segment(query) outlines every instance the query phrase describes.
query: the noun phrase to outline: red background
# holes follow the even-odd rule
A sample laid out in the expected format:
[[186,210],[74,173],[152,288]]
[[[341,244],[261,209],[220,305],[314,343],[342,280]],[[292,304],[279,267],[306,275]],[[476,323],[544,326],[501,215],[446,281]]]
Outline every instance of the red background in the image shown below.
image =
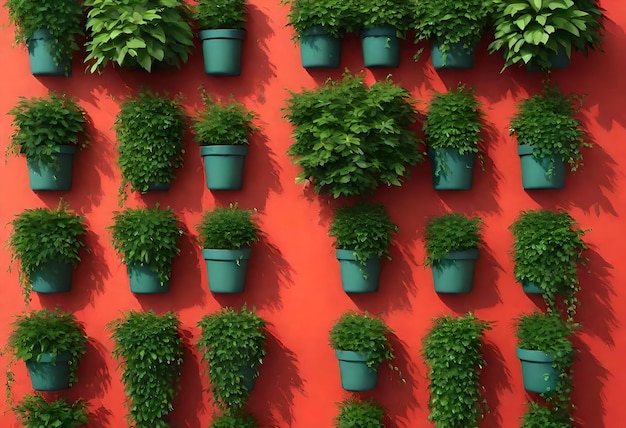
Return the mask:
[[[394,344],[406,386],[386,368],[381,369],[378,388],[372,393],[387,409],[390,427],[427,427],[427,371],[420,353],[422,339],[436,315],[475,312],[478,317],[496,322],[486,336],[483,388],[491,409],[481,427],[518,427],[525,400],[511,319],[542,304],[526,296],[513,278],[508,227],[522,208],[566,208],[584,228],[591,228],[585,239],[591,245],[589,271],[582,271],[579,318],[584,326],[575,344],[581,350],[575,362],[574,400],[581,427],[626,427],[626,408],[621,400],[626,374],[621,366],[626,347],[626,336],[619,331],[626,320],[626,298],[620,290],[626,279],[626,265],[621,262],[626,246],[622,233],[626,179],[618,163],[626,160],[626,110],[623,106],[626,62],[626,3],[603,1],[607,13],[605,52],[574,56],[570,69],[552,73],[564,91],[587,94],[583,111],[584,123],[596,147],[585,151],[585,166],[568,180],[565,190],[529,192],[522,190],[516,144],[506,131],[517,101],[540,90],[543,75],[518,69],[501,72],[502,56],[486,54],[487,39],[478,50],[475,67],[471,70],[434,72],[427,49],[417,63],[411,59],[417,48],[410,40],[403,45],[401,68],[366,72],[368,83],[389,74],[421,100],[420,111],[432,94],[462,82],[475,86],[489,125],[484,172],[477,170],[471,192],[433,192],[428,162],[416,166],[402,187],[380,188],[372,200],[382,201],[401,230],[391,251],[393,260],[384,264],[379,293],[351,298],[341,290],[338,265],[327,230],[332,209],[342,202],[319,197],[293,182],[297,172],[285,153],[291,143],[290,128],[280,113],[289,91],[317,85],[330,76],[338,78],[345,66],[354,72],[363,69],[358,37],[346,37],[341,70],[308,72],[300,66],[298,48],[286,23],[287,8],[272,0],[251,0],[242,76],[221,78],[205,76],[199,46],[182,70],[149,73],[106,69],[102,75],[83,73],[84,51],[76,55],[72,79],[32,77],[25,48],[13,46],[13,32],[4,9],[0,12],[1,112],[7,112],[21,96],[44,96],[49,90],[66,91],[87,110],[93,123],[92,142],[75,160],[74,189],[62,195],[88,220],[88,253],[75,273],[72,294],[46,297],[34,294],[30,309],[60,305],[83,321],[92,342],[79,370],[79,383],[62,395],[91,401],[91,427],[125,427],[124,394],[105,324],[130,309],[174,310],[179,316],[187,345],[180,392],[171,419],[173,427],[206,428],[214,413],[204,367],[195,348],[199,333],[196,323],[202,316],[227,305],[250,304],[271,324],[267,356],[248,407],[266,427],[329,428],[336,413],[335,403],[343,399],[336,359],[328,343],[328,330],[343,311],[360,308],[382,316],[395,331]],[[242,192],[211,193],[205,187],[199,149],[188,134],[184,164],[169,192],[141,197],[132,194],[125,206],[159,203],[172,206],[190,233],[181,240],[182,254],[174,261],[171,293],[145,297],[131,295],[123,264],[110,243],[111,212],[119,209],[117,196],[120,174],[116,164],[114,122],[120,100],[144,86],[181,94],[189,114],[201,106],[200,85],[222,99],[232,94],[258,113],[261,133],[252,140]],[[249,266],[247,291],[241,296],[222,297],[209,294],[199,246],[194,243],[195,227],[204,209],[237,201],[244,207],[257,208],[264,236]],[[485,221],[484,242],[472,294],[446,297],[434,293],[429,270],[424,268],[423,231],[428,217],[452,210],[480,216]],[[25,159],[12,157],[0,169],[0,221],[5,224],[26,207],[56,206],[60,194],[34,193],[28,187]],[[4,245],[0,253],[0,343],[5,344],[13,316],[25,310],[16,271],[6,272],[11,256]],[[18,399],[31,390],[22,362],[14,366],[17,381],[12,390]],[[11,116],[1,115],[0,122],[2,150],[9,144]],[[11,412],[0,413],[0,427],[18,426]],[[11,227],[0,228],[0,241],[7,241]],[[7,367],[8,356],[0,357],[0,367]]]

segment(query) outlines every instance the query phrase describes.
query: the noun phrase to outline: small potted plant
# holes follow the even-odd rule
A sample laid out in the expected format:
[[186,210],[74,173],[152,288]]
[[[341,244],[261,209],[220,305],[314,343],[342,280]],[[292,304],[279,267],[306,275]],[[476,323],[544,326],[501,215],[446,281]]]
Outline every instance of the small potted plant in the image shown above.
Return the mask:
[[284,116],[295,128],[292,134],[295,141],[287,151],[293,162],[302,169],[297,178],[297,182],[311,181],[316,193],[328,193],[334,197],[360,195],[373,192],[380,184],[401,186],[401,180],[409,174],[409,167],[423,160],[417,144],[418,139],[409,126],[415,122],[416,112],[408,91],[388,79],[375,83],[369,88],[365,85],[362,74],[356,76],[346,72],[342,80],[336,81],[329,79],[325,84],[314,89],[305,89],[300,93],[291,93]]
[[76,37],[83,34],[82,9],[80,3],[75,0],[59,0],[52,2],[44,0],[7,0],[5,5],[8,9],[10,22],[15,25],[15,40],[18,44],[22,43],[26,44],[29,54],[31,73],[34,75],[71,76],[72,57],[75,51],[79,49]]
[[281,0],[281,3],[290,5],[290,10],[288,14],[288,25],[294,28],[295,33],[294,40],[298,40],[300,45],[301,63],[304,68],[338,68],[341,62],[342,40],[345,33],[352,31],[351,16],[351,5],[347,2],[342,2],[334,0]]
[[222,410],[239,411],[244,407],[254,386],[254,380],[258,375],[258,369],[266,354],[265,345],[265,329],[266,321],[257,315],[254,310],[250,310],[244,305],[239,312],[229,307],[203,317],[198,324],[202,331],[198,346],[204,360],[207,361],[212,393],[217,406]]
[[246,34],[245,28],[246,0],[199,0],[195,10],[195,17],[200,28],[199,36],[202,43],[205,74],[210,75],[240,76],[241,72],[243,41]]
[[545,88],[542,93],[523,100],[518,105],[518,111],[512,119],[510,125],[510,134],[516,136],[518,144],[518,153],[520,157],[523,189],[562,189],[565,185],[566,170],[565,163],[569,164],[571,171],[576,171],[582,163],[581,149],[592,146],[585,142],[585,132],[580,121],[576,116],[582,104],[582,98],[575,95],[564,95],[556,86]]
[[[333,326],[330,332],[330,345],[334,349],[339,362],[342,388],[349,391],[366,391],[376,388],[378,368],[381,363],[392,360],[394,355],[388,336],[392,331],[381,318],[372,317],[367,313],[361,314],[351,311],[342,314]],[[397,367],[389,366],[397,372]]]
[[138,191],[142,193],[152,190],[169,190],[170,182],[175,178],[174,170],[183,165],[184,139],[186,124],[186,116],[179,101],[148,91],[143,91],[135,97],[130,97],[121,104],[120,111],[116,117],[115,126],[118,142],[118,161],[122,174],[122,182],[120,190],[120,195],[124,193],[128,183],[132,191]]
[[218,416],[214,419],[209,428],[258,428],[258,425],[256,421],[253,416],[245,414],[237,413],[232,414],[226,413]]
[[205,211],[197,228],[202,249],[202,255],[206,262],[209,290],[214,293],[239,293],[244,292],[248,260],[252,257],[251,245],[257,242],[259,231],[254,218],[255,210],[241,209],[235,204],[231,204],[228,208],[224,207],[217,207],[212,210]]
[[492,1],[474,0],[466,0],[461,2],[453,0],[421,0],[414,5],[413,26],[416,30],[416,41],[426,40],[430,41],[431,55],[431,61],[435,69],[464,69],[473,67],[475,49],[489,24],[494,7]]
[[109,228],[112,233],[112,241],[115,249],[121,256],[127,268],[131,292],[141,294],[161,293],[169,291],[170,285],[172,261],[180,252],[177,241],[183,234],[176,216],[171,208],[162,209],[158,207],[152,208],[130,208],[114,213],[113,224]]
[[169,426],[166,422],[167,416],[173,409],[172,403],[178,392],[179,383],[184,350],[182,339],[179,333],[179,321],[175,313],[169,312],[159,316],[152,311],[141,312],[130,310],[121,317],[107,324],[107,329],[112,332],[112,338],[115,342],[112,356],[118,360],[122,373],[121,379],[126,393],[129,411],[128,418],[130,426],[157,427]]
[[7,154],[25,154],[28,166],[30,189],[37,190],[67,191],[71,189],[72,184],[73,158],[80,148],[88,144],[86,128],[87,121],[84,109],[77,104],[75,100],[52,92],[46,97],[20,98],[20,101],[7,113],[15,117],[12,122],[14,131],[7,149]]
[[423,353],[428,369],[430,397],[428,407],[430,411],[429,419],[438,427],[476,427],[484,415],[486,408],[486,402],[482,394],[483,389],[480,384],[481,369],[486,365],[481,352],[482,340],[485,331],[490,329],[490,323],[477,318],[471,313],[461,317],[441,316],[433,320],[433,325],[424,339]]
[[87,28],[90,38],[85,45],[87,54],[85,62],[92,62],[88,68],[91,73],[101,72],[110,62],[120,67],[141,68],[149,72],[156,66],[167,67],[180,67],[181,62],[186,63],[193,46],[193,34],[190,24],[192,17],[191,7],[183,0],[163,0],[147,2],[144,0],[116,1],[106,0],[85,0],[83,4],[89,11],[87,17]]
[[381,405],[372,399],[368,400],[358,400],[354,398],[349,398],[338,404],[339,412],[335,419],[334,428],[349,428],[356,427],[379,428],[385,428],[383,421],[385,415],[384,410]]
[[462,84],[455,89],[445,93],[436,93],[431,100],[424,128],[432,170],[433,186],[435,190],[467,190],[471,189],[476,154],[480,152],[481,132],[483,127],[482,118],[484,114],[480,108],[480,103],[475,97],[473,89],[466,89]]
[[194,120],[194,131],[196,140],[200,145],[200,153],[203,158],[207,188],[211,190],[237,190],[242,189],[244,161],[249,149],[249,136],[256,128],[253,123],[255,116],[254,112],[248,110],[243,104],[233,100],[227,103],[219,103],[203,92],[204,109],[198,112]]
[[55,209],[39,208],[26,209],[15,217],[10,223],[13,229],[8,242],[11,253],[11,262],[19,261],[19,281],[22,287],[26,304],[30,299],[31,290],[40,293],[51,293],[68,292],[71,288],[73,270],[81,260],[79,253],[85,245],[86,228],[83,217],[71,211],[68,204],[63,199]]
[[516,354],[520,360],[524,387],[526,391],[551,395],[566,393],[571,385],[571,375],[570,371],[573,359],[574,351],[570,337],[573,333],[573,326],[565,322],[557,315],[534,312],[523,315],[516,319],[516,335],[518,342]]
[[74,428],[84,426],[89,422],[87,409],[88,403],[80,399],[72,403],[68,403],[63,397],[51,402],[47,402],[45,398],[40,394],[28,394],[12,409],[16,414],[18,421],[26,428],[56,427],[63,428]]
[[525,65],[531,70],[558,68],[564,68],[568,66],[572,50],[582,51],[585,55],[591,50],[600,50],[601,46],[604,15],[598,1],[592,0],[576,2],[569,0],[556,0],[545,2],[530,0],[521,0],[513,4],[505,0],[495,0],[494,23],[494,40],[489,46],[490,52],[503,51],[505,64],[503,70],[514,64]]
[[88,339],[82,326],[73,314],[67,313],[57,308],[54,311],[43,309],[26,313],[18,316],[12,324],[12,329],[7,344],[14,357],[24,361],[29,372],[32,388],[37,391],[54,391],[66,389],[77,381],[76,375],[79,363],[86,350]]
[[479,255],[478,247],[481,242],[481,229],[482,221],[477,217],[467,217],[460,213],[449,213],[432,218],[428,223],[425,231],[426,250],[427,255],[425,265],[431,267],[435,291],[439,293],[466,293],[472,291],[475,265]]
[[345,206],[336,210],[328,235],[335,238],[336,257],[339,261],[343,290],[348,293],[359,293],[374,292],[378,290],[381,257],[385,255],[389,257],[388,248],[398,228],[391,220],[383,205],[379,204],[374,205],[361,202],[349,207]]
[[522,424],[519,428],[572,428],[574,420],[569,414],[569,413],[558,406],[545,406],[533,401],[526,403],[528,408],[522,417]]

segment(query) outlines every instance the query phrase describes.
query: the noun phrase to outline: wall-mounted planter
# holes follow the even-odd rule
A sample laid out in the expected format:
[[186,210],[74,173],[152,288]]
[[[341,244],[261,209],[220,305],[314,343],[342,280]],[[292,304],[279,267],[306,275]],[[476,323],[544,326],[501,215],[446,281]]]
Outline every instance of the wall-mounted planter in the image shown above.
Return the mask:
[[248,145],[213,145],[211,146],[201,146],[200,151],[204,164],[206,184],[207,188],[211,190],[239,190],[242,188],[243,180],[244,160],[249,151]]
[[339,362],[342,389],[349,391],[365,391],[375,389],[377,382],[377,371],[367,366],[367,357],[357,352],[336,350],[336,355]]
[[73,268],[71,264],[67,262],[53,261],[40,266],[39,268],[31,273],[30,277],[32,284],[32,290],[38,293],[48,294],[49,293],[58,293],[70,291],[71,287],[72,274]]
[[207,75],[230,76],[239,76],[241,73],[243,42],[246,34],[246,30],[228,29],[212,29],[200,31],[199,36],[202,44],[204,63],[204,70]]
[[202,249],[202,255],[206,262],[208,285],[210,291],[214,293],[242,293],[245,288],[245,284],[248,260],[251,258],[251,249],[246,248],[234,250],[214,249]]
[[522,349],[518,347],[516,350],[516,355],[520,360],[521,364],[524,388],[529,392],[544,393],[555,390],[559,376],[558,372],[553,366],[554,356],[540,351]]
[[170,282],[168,281],[161,285],[158,274],[151,268],[147,266],[128,266],[127,269],[131,292],[137,294],[149,294],[164,293],[170,291]]
[[25,362],[31,379],[32,388],[37,391],[55,391],[69,388],[70,378],[70,369],[69,362],[71,359],[71,354],[68,352],[57,355],[56,359],[53,359],[51,354],[45,353],[41,354],[39,361],[34,358]]
[[[533,149],[531,145],[518,145],[518,154],[520,157],[520,161],[522,177],[522,184],[524,189],[532,190],[549,189],[561,189],[565,187],[566,167],[564,160],[559,157],[551,157],[537,159],[532,155]],[[551,165],[553,169],[550,175],[548,175]]]
[[397,36],[397,31],[395,27],[387,26],[371,27],[362,29],[360,33],[362,48],[364,66],[369,68],[378,67],[398,67],[400,62],[400,42]]
[[467,48],[461,43],[450,44],[449,49],[446,53],[445,58],[441,50],[439,41],[435,39],[430,40],[431,52],[431,59],[434,69],[468,69],[473,67],[475,51],[475,47],[474,46]]
[[[569,67],[570,60],[567,56],[565,49],[563,47],[559,47],[558,53],[551,58],[551,69],[564,69]],[[530,72],[534,72],[542,70],[535,62],[531,62],[526,65],[526,70]]]
[[522,287],[523,291],[527,294],[543,294],[542,290],[536,285],[532,282],[528,281],[523,281],[522,283]]
[[341,276],[343,290],[347,293],[364,293],[377,292],[379,285],[380,263],[380,258],[375,256],[369,258],[363,266],[356,258],[353,251],[348,250],[336,249],[336,257],[339,261]]
[[338,68],[340,64],[342,45],[342,39],[334,37],[330,37],[325,29],[321,25],[307,29],[301,37],[300,42],[301,63],[304,68]]
[[170,183],[150,183],[148,187],[148,191],[169,191],[170,187]]
[[429,148],[428,153],[431,163],[433,186],[434,190],[470,190],[472,186],[473,173],[475,160],[475,153],[468,153],[461,155],[457,149],[451,148],[436,149],[443,154],[444,161],[447,167],[436,175],[439,162],[434,149]]
[[474,248],[466,250],[450,252],[437,264],[432,267],[432,272],[434,288],[437,293],[466,293],[471,291],[473,287],[473,278],[475,269],[475,265],[479,255],[478,249]]
[[248,391],[252,391],[254,389],[255,381],[255,370],[249,367],[249,365],[246,365],[241,371],[241,372],[243,376],[243,383]]
[[29,55],[31,74],[38,76],[62,76],[71,77],[71,69],[66,73],[66,64],[56,64],[46,45],[54,38],[47,29],[42,29],[34,32],[33,36],[27,41]]
[[38,160],[31,160],[27,159],[30,189],[36,191],[66,191],[71,190],[72,184],[73,162],[74,155],[78,152],[78,147],[69,145],[65,146],[60,146],[56,149],[57,153],[53,154],[56,158],[56,162],[52,164],[45,163]]

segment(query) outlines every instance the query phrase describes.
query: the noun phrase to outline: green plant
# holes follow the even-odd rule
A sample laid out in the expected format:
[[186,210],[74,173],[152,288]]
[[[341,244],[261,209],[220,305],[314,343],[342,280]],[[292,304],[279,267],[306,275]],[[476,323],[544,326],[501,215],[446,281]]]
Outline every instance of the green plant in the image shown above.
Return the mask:
[[337,249],[353,250],[357,260],[363,264],[371,257],[381,257],[388,254],[388,250],[394,234],[398,231],[398,226],[393,223],[386,210],[382,204],[368,204],[363,201],[349,207],[345,206],[337,209],[330,227],[329,236],[336,238],[334,244]]
[[350,4],[344,1],[328,0],[281,0],[281,4],[286,4],[290,5],[290,10],[288,14],[288,25],[293,27],[295,31],[294,39],[296,40],[301,38],[307,30],[313,27],[321,27],[327,32],[329,36],[340,38],[346,33],[354,29],[352,21],[353,17]]
[[88,403],[82,400],[79,400],[73,403],[68,403],[65,399],[60,398],[52,402],[47,402],[45,398],[40,394],[28,394],[12,409],[16,414],[19,421],[26,428],[40,428],[44,427],[67,428],[73,428],[82,426],[88,423]]
[[350,13],[353,16],[352,21],[357,28],[388,26],[394,27],[398,32],[399,36],[403,36],[410,28],[411,24],[411,16],[413,12],[413,1],[405,0],[372,0],[368,1],[352,0],[347,2],[350,6]]
[[7,113],[15,117],[12,122],[14,130],[6,153],[17,155],[23,153],[29,160],[41,162],[59,167],[57,159],[54,155],[58,147],[64,145],[79,145],[84,146],[88,143],[86,131],[87,118],[85,110],[72,98],[67,98],[65,94],[58,95],[52,91],[47,97],[20,98],[19,102]]
[[588,248],[582,239],[586,231],[579,228],[575,220],[566,211],[534,210],[522,211],[510,227],[514,237],[514,273],[516,281],[521,283],[530,282],[537,286],[542,291],[544,299],[550,312],[557,311],[557,294],[563,295],[563,300],[569,319],[575,314],[578,301],[575,294],[579,291],[578,265],[586,265],[586,259],[582,253]]
[[548,406],[544,406],[536,402],[527,402],[528,410],[522,415],[522,424],[520,428],[573,428],[572,419],[569,414],[556,407]]
[[246,11],[246,0],[199,0],[195,10],[194,17],[199,23],[200,29],[244,29],[246,21],[245,17]]
[[549,1],[535,0],[494,0],[495,5],[494,20],[495,39],[489,46],[490,52],[503,51],[505,63],[503,69],[515,64],[534,64],[543,69],[551,69],[552,59],[561,50],[570,58],[572,48],[587,54],[589,50],[600,49],[604,18],[603,11],[597,0],[553,0]]
[[30,294],[32,290],[31,274],[48,263],[57,261],[70,263],[74,268],[80,261],[79,250],[85,246],[84,240],[86,233],[86,229],[83,217],[71,211],[67,203],[62,199],[56,209],[40,208],[34,208],[26,209],[19,214],[9,223],[13,229],[8,241],[8,245],[11,251],[11,262],[19,261],[19,281],[22,287],[26,304],[30,299]]
[[209,427],[210,428],[257,428],[258,426],[255,420],[251,415],[243,414],[224,414],[216,417]]
[[204,146],[215,145],[244,145],[249,143],[249,135],[257,129],[252,122],[255,117],[255,113],[249,110],[242,104],[233,99],[228,103],[221,103],[214,101],[212,97],[203,92],[204,109],[197,112],[195,117],[193,127],[196,139],[200,145]]
[[259,230],[254,217],[255,211],[251,210],[238,208],[237,204],[231,204],[228,208],[224,207],[216,207],[212,210],[205,211],[197,227],[200,242],[203,248],[212,249],[236,249],[248,247],[258,241]]
[[185,113],[179,101],[147,90],[141,92],[135,97],[129,97],[120,106],[120,110],[115,120],[115,128],[119,142],[118,151],[119,156],[118,161],[123,176],[120,193],[124,192],[127,185],[130,184],[131,190],[146,193],[151,185],[162,183],[170,183],[174,178],[174,170],[183,165],[184,139],[186,120]]
[[389,80],[375,83],[370,87],[365,86],[362,75],[355,76],[346,72],[341,81],[327,80],[324,85],[313,89],[305,89],[300,93],[291,93],[284,117],[295,127],[293,134],[296,142],[287,150],[293,162],[302,169],[295,180],[300,183],[310,179],[317,193],[327,192],[334,197],[357,195],[374,191],[380,184],[400,186],[402,178],[408,175],[408,167],[417,163],[423,159],[417,145],[417,138],[409,126],[415,122],[415,110],[408,91]]
[[349,398],[338,404],[339,413],[335,419],[334,428],[386,428],[382,421],[385,415],[382,406],[373,400],[357,400],[353,398]]
[[189,24],[192,14],[190,6],[183,0],[84,0],[84,6],[89,8],[87,26],[92,38],[85,44],[87,53],[85,62],[93,61],[89,69],[91,73],[103,70],[110,61],[124,67],[141,67],[149,72],[156,63],[179,67],[181,62],[185,63],[193,46],[193,33]]
[[456,90],[451,90],[445,93],[436,93],[430,101],[428,114],[424,124],[424,129],[427,145],[433,150],[437,163],[435,173],[436,177],[450,171],[445,155],[445,149],[457,149],[461,155],[472,153],[479,153],[479,146],[482,141],[481,132],[483,126],[482,119],[484,115],[480,108],[480,103],[475,97],[473,88],[467,90],[464,85],[459,85]]
[[177,393],[183,357],[183,343],[179,331],[179,321],[174,313],[168,312],[162,315],[157,315],[153,311],[141,312],[131,310],[125,313],[122,318],[114,320],[107,325],[115,342],[113,353],[114,358],[119,360],[119,365],[122,369],[122,382],[128,396],[127,401],[129,425],[138,428],[167,428],[171,425],[164,420],[173,409],[172,402]]
[[427,223],[425,235],[427,257],[425,262],[426,266],[431,266],[438,265],[447,254],[453,251],[459,251],[477,248],[481,241],[482,220],[477,217],[467,217],[463,214],[459,213],[449,213],[434,217]]
[[8,9],[10,22],[15,25],[15,43],[27,43],[38,30],[48,30],[52,38],[46,41],[45,45],[48,51],[52,56],[56,65],[65,65],[67,73],[71,69],[72,55],[79,47],[76,41],[76,36],[83,35],[82,22],[82,9],[80,3],[75,0],[57,0],[52,2],[44,0],[7,0],[5,5]]
[[265,345],[265,331],[266,321],[257,315],[254,310],[248,310],[244,304],[240,311],[236,311],[232,308],[224,308],[218,312],[204,316],[197,326],[202,329],[201,338],[198,343],[203,359],[207,361],[209,368],[208,372],[211,382],[211,391],[218,407],[223,410],[238,411],[242,409],[248,400],[249,394],[245,380],[245,372],[250,371],[254,372],[254,377],[258,376],[258,368],[266,354]]
[[433,326],[424,339],[423,354],[429,369],[428,373],[430,394],[428,406],[430,410],[429,420],[434,422],[436,428],[476,428],[486,409],[486,400],[481,396],[480,373],[486,363],[481,355],[482,338],[485,331],[491,328],[490,323],[476,318],[471,312],[465,316],[461,317],[441,316],[433,320]]
[[113,218],[114,224],[108,227],[112,232],[112,241],[115,249],[122,255],[124,263],[128,266],[148,266],[158,274],[161,286],[171,278],[171,267],[172,261],[181,251],[176,242],[183,234],[176,216],[171,208],[162,209],[157,206],[153,208],[129,208],[119,212],[115,212]]

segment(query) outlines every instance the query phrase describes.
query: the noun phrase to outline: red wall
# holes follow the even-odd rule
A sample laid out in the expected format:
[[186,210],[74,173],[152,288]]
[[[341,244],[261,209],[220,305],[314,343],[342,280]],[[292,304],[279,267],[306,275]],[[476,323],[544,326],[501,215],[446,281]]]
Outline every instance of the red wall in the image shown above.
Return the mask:
[[[227,305],[252,304],[270,323],[269,349],[249,406],[265,427],[330,428],[338,403],[343,397],[336,359],[328,343],[328,330],[343,311],[360,308],[382,316],[395,331],[396,361],[408,380],[405,386],[386,367],[381,370],[379,387],[372,394],[388,409],[389,427],[428,427],[426,368],[420,355],[421,341],[435,315],[472,312],[496,325],[486,334],[484,386],[491,410],[482,427],[518,427],[525,400],[511,319],[542,304],[527,297],[513,278],[510,252],[512,238],[507,228],[522,208],[566,208],[589,232],[585,238],[591,246],[589,272],[582,272],[579,319],[584,325],[577,341],[580,352],[575,364],[574,400],[581,428],[626,427],[626,408],[621,401],[626,372],[621,366],[626,347],[626,335],[619,332],[626,319],[626,297],[620,290],[626,281],[624,225],[626,179],[618,164],[626,161],[626,110],[623,106],[626,60],[626,3],[603,1],[607,13],[605,52],[573,57],[571,68],[552,74],[565,91],[587,94],[583,113],[587,129],[597,146],[585,152],[585,167],[569,177],[566,190],[527,193],[522,190],[516,146],[507,129],[516,101],[541,89],[542,75],[512,69],[501,74],[502,58],[486,53],[486,42],[480,46],[474,70],[434,72],[427,51],[417,63],[411,59],[417,47],[408,41],[403,47],[402,66],[396,70],[366,71],[369,82],[393,72],[394,80],[408,88],[419,100],[427,101],[434,91],[455,86],[459,80],[475,87],[491,126],[484,172],[477,171],[472,191],[445,193],[432,191],[428,162],[417,166],[402,188],[381,188],[373,198],[384,203],[401,231],[382,272],[381,292],[353,298],[341,291],[338,265],[327,232],[332,209],[341,203],[321,197],[293,182],[297,171],[285,153],[291,142],[289,125],[280,117],[288,91],[313,86],[341,74],[341,70],[308,72],[299,65],[299,52],[286,21],[287,8],[272,0],[251,0],[242,77],[212,78],[202,72],[202,56],[199,48],[180,71],[148,73],[108,69],[101,75],[83,74],[82,53],[77,56],[72,79],[32,77],[25,48],[13,46],[13,28],[7,25],[7,11],[0,11],[1,113],[9,110],[20,96],[43,96],[50,90],[64,91],[77,98],[93,120],[92,144],[77,156],[73,190],[64,195],[74,209],[86,216],[89,228],[88,245],[91,250],[76,271],[72,294],[60,296],[34,296],[30,309],[59,305],[82,320],[92,341],[79,371],[79,383],[64,395],[89,399],[94,414],[90,427],[126,427],[123,390],[105,324],[129,309],[173,310],[179,315],[187,343],[181,390],[171,419],[173,427],[206,428],[213,414],[204,367],[195,348],[199,332],[196,323],[203,315]],[[146,85],[173,93],[182,92],[189,113],[201,105],[200,84],[213,94],[224,98],[232,94],[258,113],[263,132],[252,141],[243,191],[211,194],[205,187],[199,150],[189,135],[185,163],[168,193],[128,198],[127,207],[159,202],[172,207],[191,232],[182,240],[182,255],[174,262],[172,290],[168,295],[140,297],[130,293],[123,264],[111,245],[107,228],[116,209],[120,174],[115,162],[115,135],[112,128],[120,99]],[[195,225],[204,209],[235,202],[258,209],[264,236],[249,267],[247,290],[242,296],[220,297],[208,293],[204,264],[194,240]],[[424,268],[423,231],[428,217],[452,210],[483,217],[485,244],[477,270],[475,291],[468,295],[441,297],[434,293],[429,270]],[[6,223],[27,207],[56,206],[59,195],[29,191],[25,159],[13,157],[0,167],[0,223]],[[25,310],[15,269],[12,273],[0,268],[0,343],[5,343],[13,316]],[[358,39],[352,35],[345,42],[342,66],[354,71],[363,68]],[[18,399],[30,390],[25,366],[19,362],[13,392]],[[2,150],[9,142],[11,116],[1,115]],[[18,426],[11,412],[0,413],[0,427]],[[2,246],[0,266],[9,266],[10,253]],[[0,241],[6,242],[11,227],[1,227]],[[7,367],[8,357],[0,357],[0,368]],[[4,384],[4,370],[0,370],[0,384]]]

